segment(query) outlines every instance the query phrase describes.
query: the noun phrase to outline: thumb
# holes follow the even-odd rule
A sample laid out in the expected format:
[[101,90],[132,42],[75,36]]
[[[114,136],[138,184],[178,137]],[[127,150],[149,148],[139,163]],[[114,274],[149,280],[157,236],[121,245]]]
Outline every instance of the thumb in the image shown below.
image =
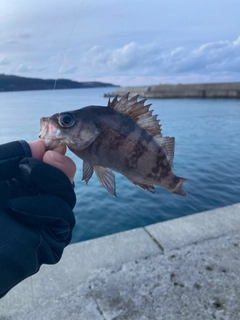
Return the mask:
[[64,172],[72,183],[73,183],[74,178],[76,171],[76,166],[72,159],[55,151],[51,150],[49,150],[44,154],[43,159],[44,162],[57,168]]

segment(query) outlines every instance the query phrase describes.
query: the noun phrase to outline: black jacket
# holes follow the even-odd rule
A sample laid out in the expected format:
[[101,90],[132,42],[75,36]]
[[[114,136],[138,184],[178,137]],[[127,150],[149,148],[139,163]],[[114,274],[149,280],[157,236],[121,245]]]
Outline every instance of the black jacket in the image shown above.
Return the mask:
[[63,172],[49,165],[31,157],[31,151],[29,145],[24,141],[18,141],[0,145],[0,297],[3,297],[11,288],[24,279],[37,272],[42,264],[52,264],[56,263],[60,260],[64,247],[69,244],[75,222],[74,216],[72,210],[76,201],[75,194],[71,183]]

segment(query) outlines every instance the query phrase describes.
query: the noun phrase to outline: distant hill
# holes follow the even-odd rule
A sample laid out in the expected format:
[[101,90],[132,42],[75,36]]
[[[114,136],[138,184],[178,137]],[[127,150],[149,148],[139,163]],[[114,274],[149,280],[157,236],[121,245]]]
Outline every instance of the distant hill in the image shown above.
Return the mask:
[[[119,87],[109,83],[104,83],[95,81],[89,82],[79,82],[66,79],[49,79],[43,80],[45,79],[31,78],[23,77],[11,75],[0,74],[0,92],[9,91],[15,91],[38,90],[43,90],[62,89],[70,89],[85,88],[108,87]],[[55,83],[56,80],[56,85]]]

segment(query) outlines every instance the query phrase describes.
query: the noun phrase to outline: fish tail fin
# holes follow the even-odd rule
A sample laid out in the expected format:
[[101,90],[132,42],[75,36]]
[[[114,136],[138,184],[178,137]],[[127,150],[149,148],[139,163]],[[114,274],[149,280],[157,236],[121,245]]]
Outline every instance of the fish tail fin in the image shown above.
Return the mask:
[[186,196],[187,195],[185,191],[184,191],[182,187],[183,183],[187,181],[189,179],[179,177],[179,181],[176,186],[175,189],[171,191],[172,193],[177,194],[182,196]]

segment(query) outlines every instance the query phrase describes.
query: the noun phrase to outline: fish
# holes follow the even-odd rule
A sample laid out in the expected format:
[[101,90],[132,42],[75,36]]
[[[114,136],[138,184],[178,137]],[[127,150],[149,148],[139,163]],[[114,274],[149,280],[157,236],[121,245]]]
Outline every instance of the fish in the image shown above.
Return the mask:
[[139,100],[139,94],[130,98],[128,93],[122,97],[115,96],[111,102],[109,98],[107,107],[92,105],[76,110],[57,113],[49,117],[42,117],[40,120],[40,138],[44,140],[45,144],[48,149],[52,149],[61,144],[65,144],[73,153],[83,160],[83,169],[82,180],[88,183],[94,172],[95,172],[99,181],[111,195],[116,196],[116,187],[114,171],[119,173],[126,177],[129,181],[141,189],[155,194],[156,191],[154,186],[159,186],[174,194],[186,197],[186,193],[181,186],[188,179],[177,176],[173,173],[173,163],[175,142],[175,138],[167,136],[163,138],[160,121],[150,108],[151,104],[145,104],[147,99]]

